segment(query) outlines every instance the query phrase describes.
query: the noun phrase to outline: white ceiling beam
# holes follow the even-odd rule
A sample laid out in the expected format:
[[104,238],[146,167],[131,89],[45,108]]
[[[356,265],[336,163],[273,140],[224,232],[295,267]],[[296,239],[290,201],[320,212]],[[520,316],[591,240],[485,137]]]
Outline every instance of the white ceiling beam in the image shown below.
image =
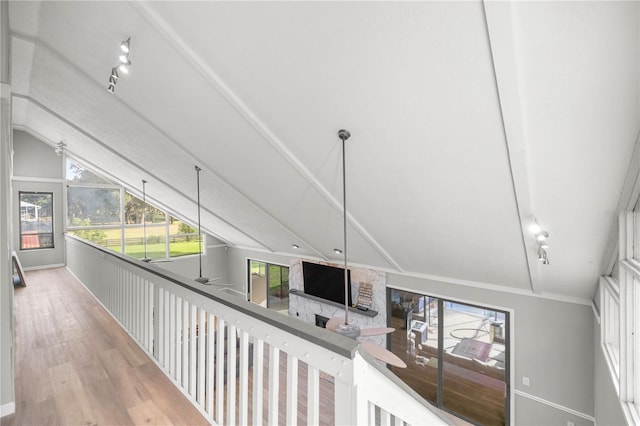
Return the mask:
[[514,26],[511,2],[483,1],[488,38],[491,51],[497,94],[500,106],[506,146],[508,153],[514,192],[521,227],[523,248],[527,260],[531,289],[535,293],[540,293],[540,263],[537,258],[537,244],[527,228],[535,218],[535,210],[533,204],[530,183],[526,133],[526,125],[522,103],[521,73],[519,67],[519,60],[517,50],[517,36]]

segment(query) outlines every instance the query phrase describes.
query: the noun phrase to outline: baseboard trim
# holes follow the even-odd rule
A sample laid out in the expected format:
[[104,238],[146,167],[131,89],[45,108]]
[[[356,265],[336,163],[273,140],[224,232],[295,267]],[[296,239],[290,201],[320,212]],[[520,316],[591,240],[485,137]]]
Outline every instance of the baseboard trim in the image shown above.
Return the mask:
[[0,406],[0,417],[2,417],[15,413],[15,402],[11,402]]
[[27,271],[31,271],[49,269],[57,268],[67,266],[63,263],[59,263],[61,264],[54,264],[37,266],[27,267],[23,268],[25,272]]
[[530,394],[521,391],[516,389],[514,390],[514,394],[530,399],[535,401],[552,407],[592,422],[593,422],[595,426],[595,418],[592,416],[586,414],[561,405]]

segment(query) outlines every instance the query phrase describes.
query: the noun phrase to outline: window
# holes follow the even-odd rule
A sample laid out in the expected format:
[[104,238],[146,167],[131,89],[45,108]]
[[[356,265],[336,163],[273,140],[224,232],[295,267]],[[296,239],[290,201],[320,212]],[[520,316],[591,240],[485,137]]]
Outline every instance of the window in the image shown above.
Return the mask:
[[54,248],[53,227],[53,193],[25,192],[19,192],[20,216],[20,249],[25,250]]
[[158,259],[198,254],[200,248],[197,230],[190,225],[172,216],[160,209],[128,192],[121,187],[97,175],[71,160],[68,159],[66,172],[67,184],[67,230],[71,234],[118,252],[140,259],[145,258]]
[[510,424],[509,413],[510,390],[509,351],[509,312],[469,304],[387,287],[388,324],[395,329],[388,337],[388,348],[407,364],[406,368],[391,367],[392,371],[420,395],[438,407],[478,424]]
[[602,316],[605,317],[603,323],[601,337],[607,360],[614,375],[617,381],[619,379],[620,359],[620,320],[619,291],[618,284],[610,278],[606,278],[601,281],[601,290]]
[[621,403],[630,425],[640,423],[640,338],[640,264],[640,209],[637,205],[635,211],[621,214],[619,220],[619,251],[617,265],[618,283],[613,276],[601,278],[600,287],[602,301],[601,324],[602,345],[606,358],[612,369],[612,375],[617,386]]

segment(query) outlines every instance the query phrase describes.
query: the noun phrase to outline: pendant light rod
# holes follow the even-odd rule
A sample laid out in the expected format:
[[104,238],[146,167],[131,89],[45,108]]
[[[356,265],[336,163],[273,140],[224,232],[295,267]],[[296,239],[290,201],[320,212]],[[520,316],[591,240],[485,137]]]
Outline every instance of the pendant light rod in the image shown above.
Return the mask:
[[199,278],[202,279],[202,248],[201,225],[201,215],[200,192],[200,174],[201,168],[195,164],[195,168],[197,176],[197,196],[198,218],[198,227],[199,249]]
[[348,276],[347,253],[347,219],[346,198],[347,200],[346,191],[346,155],[345,144],[346,140],[350,138],[351,134],[348,130],[340,129],[338,135],[342,142],[343,190],[343,243],[344,265],[344,289],[345,311],[345,319],[344,324],[348,326],[348,294],[349,290],[348,285]]

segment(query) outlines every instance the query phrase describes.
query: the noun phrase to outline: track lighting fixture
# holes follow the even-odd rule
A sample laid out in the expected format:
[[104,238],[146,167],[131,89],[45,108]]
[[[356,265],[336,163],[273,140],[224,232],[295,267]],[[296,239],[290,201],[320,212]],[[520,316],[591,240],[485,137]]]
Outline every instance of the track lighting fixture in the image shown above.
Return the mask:
[[122,41],[121,46],[120,45],[122,51],[126,54],[128,54],[130,51],[130,43],[131,37],[130,37],[126,40]]
[[60,156],[62,155],[64,151],[64,147],[67,145],[62,141],[61,141],[57,143],[55,148],[54,151],[56,154],[56,155]]
[[541,225],[540,226],[534,218],[533,223],[529,227],[529,231],[533,234],[536,239],[538,248],[537,249],[537,256],[539,261],[544,265],[549,265],[549,261],[548,256],[546,250],[549,246],[548,243],[549,233],[543,229]]
[[544,265],[549,265],[550,262],[549,261],[547,253],[545,249],[541,246],[539,246],[538,249],[537,253],[538,255],[538,260]]
[[117,66],[112,68],[110,77],[109,78],[109,84],[107,88],[108,91],[113,94],[115,90],[115,87],[119,78],[118,70],[124,74],[129,74],[129,68],[128,68],[131,64],[131,60],[129,59],[130,49],[130,44],[131,36],[125,40],[121,42],[120,48],[123,53],[119,57],[120,62]]

